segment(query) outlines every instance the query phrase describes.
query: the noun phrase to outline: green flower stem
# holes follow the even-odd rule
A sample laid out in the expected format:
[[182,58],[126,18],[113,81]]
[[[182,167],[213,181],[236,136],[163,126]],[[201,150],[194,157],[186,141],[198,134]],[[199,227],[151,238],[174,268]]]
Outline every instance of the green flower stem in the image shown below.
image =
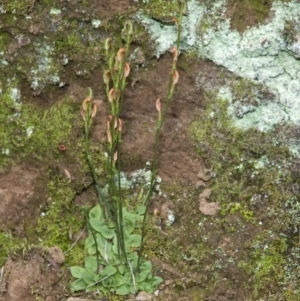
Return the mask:
[[[174,91],[173,77],[177,68],[177,59],[173,60],[172,67],[168,86],[167,95],[167,100],[166,105],[162,114],[160,118],[158,118],[155,136],[155,141],[151,172],[151,177],[150,186],[144,199],[143,205],[146,207],[145,213],[143,219],[142,228],[141,241],[138,254],[138,259],[137,268],[140,272],[140,267],[143,250],[147,214],[150,202],[150,199],[152,195],[154,187],[157,171],[158,159],[159,141],[160,133],[166,117]],[[177,36],[176,47],[179,52],[180,41],[181,37],[181,25],[184,12],[186,8],[186,1],[182,2],[178,0],[179,8],[179,17],[177,21]]]

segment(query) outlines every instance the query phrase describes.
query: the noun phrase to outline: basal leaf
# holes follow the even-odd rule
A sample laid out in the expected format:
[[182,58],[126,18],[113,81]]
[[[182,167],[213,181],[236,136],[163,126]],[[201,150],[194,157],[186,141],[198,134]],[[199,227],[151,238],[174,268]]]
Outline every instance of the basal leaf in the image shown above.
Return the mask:
[[107,239],[103,247],[99,248],[100,253],[103,258],[106,262],[111,260],[112,256],[113,256],[112,251],[112,245]]
[[144,282],[146,280],[149,273],[150,272],[144,271],[139,272],[141,273],[136,273],[135,277],[136,281],[136,282],[141,283],[139,282]]
[[103,222],[98,219],[94,218],[90,218],[89,221],[90,224],[93,229],[99,232],[101,232],[102,227],[101,229],[102,225],[103,227]]
[[136,212],[140,215],[144,215],[144,214],[146,210],[146,206],[138,206],[136,210]]
[[133,240],[132,236],[133,235],[131,235],[126,231],[124,231],[124,242],[127,246],[130,242],[131,244],[132,238]]
[[70,266],[70,270],[73,277],[80,279],[82,278],[82,274],[87,270],[79,266],[72,266],[71,268]]
[[125,269],[124,265],[119,265],[118,268],[118,272],[119,270],[120,274],[123,274],[125,270]]
[[83,273],[82,278],[84,282],[88,285],[90,285],[94,283],[95,283],[94,278],[95,274],[93,272],[85,271],[87,272]]
[[101,234],[104,238],[111,239],[115,234],[115,230],[110,228],[105,224],[96,219],[90,219],[89,221],[92,228]]
[[100,205],[98,205],[94,207],[90,210],[89,215],[90,220],[92,218],[99,219],[103,217],[102,207],[101,209]]
[[120,286],[116,288],[116,293],[120,295],[128,295],[130,292],[129,288],[127,287],[129,286],[123,285]]
[[95,244],[95,243],[94,239],[92,235],[91,235],[87,237],[85,241],[85,249],[87,249]]
[[132,241],[130,243],[131,246],[134,247],[139,247],[141,242],[141,235],[137,234],[132,234],[131,237],[132,237]]
[[105,244],[107,240],[108,239],[104,238],[104,236],[99,233],[96,234],[96,239],[99,250],[100,249],[104,248]]
[[81,279],[78,279],[74,281],[71,284],[71,290],[75,292],[76,291],[84,290],[86,287],[87,286],[85,282]]
[[113,266],[109,265],[105,267],[101,272],[102,275],[106,276],[110,276],[114,275],[117,271],[117,269]]
[[114,275],[113,280],[113,287],[116,288],[122,285],[126,284],[127,280],[125,277],[118,272]]
[[136,221],[137,220],[133,219],[132,220],[127,218],[126,219],[124,218],[124,226],[127,232],[130,234],[133,232],[137,225]]
[[150,285],[152,284],[148,282],[140,282],[142,283],[137,283],[138,289],[138,290],[147,292],[148,293],[153,293],[155,289],[156,288],[152,286],[154,285]]
[[91,272],[95,272],[97,269],[97,259],[95,257],[89,256],[85,258],[85,267],[87,271]]
[[152,269],[152,265],[151,261],[148,260],[146,261],[147,260],[143,261],[140,267],[141,271],[148,271],[146,272],[150,273]]
[[98,252],[97,251],[96,245],[94,245],[90,247],[87,249],[89,255],[94,255]]
[[151,281],[152,284],[155,288],[164,281],[163,280],[161,277],[155,276],[154,276]]

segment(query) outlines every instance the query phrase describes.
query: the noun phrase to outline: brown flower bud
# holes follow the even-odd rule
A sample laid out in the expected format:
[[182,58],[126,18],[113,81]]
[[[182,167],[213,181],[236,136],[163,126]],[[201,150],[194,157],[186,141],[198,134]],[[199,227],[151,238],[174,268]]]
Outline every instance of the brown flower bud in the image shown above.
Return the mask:
[[161,112],[161,102],[159,97],[156,102],[156,108],[158,112]]
[[111,88],[108,94],[108,99],[110,103],[114,103],[113,102],[116,98],[116,92],[114,88]]
[[130,65],[126,62],[124,66],[124,77],[128,77],[130,73]]
[[82,107],[84,111],[87,111],[89,103],[92,101],[92,98],[88,97],[82,102]]
[[126,49],[125,48],[121,48],[117,53],[117,58],[116,56],[117,61],[121,62],[123,60],[125,52],[126,52]]
[[107,85],[108,85],[111,79],[111,72],[110,70],[106,70],[103,74],[103,82]]
[[118,121],[116,117],[114,115],[113,117],[114,125],[114,129],[117,129],[118,125]]
[[89,91],[89,96],[83,101],[82,106],[83,110],[86,111],[87,111],[89,103],[92,101],[93,97],[93,93],[90,87],[89,89],[88,87]]
[[122,132],[124,121],[123,120],[119,118],[118,121],[118,131],[121,132]]
[[177,70],[176,69],[173,75],[173,80],[172,84],[173,86],[177,84],[179,79],[179,74]]
[[113,38],[109,37],[105,40],[104,49],[107,51],[111,49],[111,43],[112,39]]
[[86,116],[85,118],[86,111],[82,109],[81,112],[80,112],[82,117],[85,122],[86,122]]
[[114,153],[114,156],[113,159],[115,165],[118,157],[117,151]]
[[178,59],[178,49],[176,47],[172,47],[170,50],[170,51],[173,55],[173,62],[176,62]]
[[118,101],[120,97],[120,90],[116,90],[113,88],[111,88],[108,94],[108,98],[109,102],[113,103],[114,101]]
[[110,121],[108,118],[107,125],[107,138],[109,143],[112,144],[112,137],[110,129]]
[[92,118],[94,118],[96,114],[97,110],[97,106],[95,102],[92,102],[91,115]]

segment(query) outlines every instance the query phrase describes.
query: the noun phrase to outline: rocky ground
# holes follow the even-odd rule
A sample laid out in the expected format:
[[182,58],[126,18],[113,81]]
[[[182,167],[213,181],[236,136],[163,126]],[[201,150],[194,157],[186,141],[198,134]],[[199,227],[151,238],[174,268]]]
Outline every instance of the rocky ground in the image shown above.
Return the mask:
[[[247,301],[280,300],[295,301],[300,299],[299,284],[299,158],[291,150],[291,141],[297,146],[299,127],[283,119],[264,132],[251,128],[241,130],[231,121],[247,115],[246,107],[258,110],[260,104],[276,102],[277,93],[271,86],[230,71],[219,63],[184,46],[178,62],[179,80],[161,136],[159,154],[160,195],[156,194],[151,203],[144,255],[153,262],[154,273],[164,279],[155,295],[120,296],[70,291],[71,276],[68,267],[82,264],[85,256],[84,243],[87,234],[83,207],[95,204],[96,198],[90,172],[85,161],[83,146],[83,124],[80,114],[81,103],[86,96],[88,87],[92,88],[98,111],[91,133],[92,141],[91,150],[98,167],[97,172],[102,176],[106,136],[107,105],[102,77],[105,66],[103,44],[105,38],[111,35],[118,46],[122,44],[121,32],[125,21],[129,19],[135,23],[136,31],[132,45],[131,72],[121,115],[125,121],[122,167],[129,180],[136,170],[148,170],[147,162],[152,159],[157,112],[155,108],[156,99],[161,98],[164,105],[172,56],[167,50],[157,59],[156,45],[151,38],[151,31],[140,17],[141,13],[173,32],[174,5],[173,1],[85,1],[26,0],[22,1],[2,1],[0,8],[0,123],[4,125],[0,130],[0,267],[0,300],[46,301],[95,299],[106,300],[166,300]],[[275,12],[271,10],[272,1],[229,1],[217,11],[221,20],[231,18],[230,30],[237,30],[239,35],[243,35],[249,26],[253,28],[272,21]],[[207,16],[214,8],[209,1],[198,1]],[[208,19],[197,28],[200,33],[215,25]],[[175,222],[170,226],[166,226],[167,210],[174,212]],[[224,86],[231,90],[231,99],[225,98]],[[128,193],[134,195],[140,187],[136,187]],[[295,31],[295,25],[286,23]],[[288,36],[294,40],[295,34]]]

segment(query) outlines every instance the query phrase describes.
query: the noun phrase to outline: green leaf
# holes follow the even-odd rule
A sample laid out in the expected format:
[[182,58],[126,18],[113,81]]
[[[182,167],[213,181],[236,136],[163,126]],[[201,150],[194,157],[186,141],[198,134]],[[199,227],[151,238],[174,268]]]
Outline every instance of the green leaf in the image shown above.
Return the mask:
[[150,273],[152,269],[152,265],[151,261],[147,260],[149,261],[144,260],[146,261],[143,261],[140,267],[141,271],[148,271],[146,272]]
[[85,249],[87,249],[92,246],[95,245],[95,242],[92,235],[91,235],[87,237],[85,241]]
[[116,227],[114,222],[110,220],[109,220],[107,224],[109,228],[114,229],[116,228],[114,227]]
[[73,277],[80,279],[82,278],[82,274],[87,270],[79,266],[72,266],[71,268],[70,266],[70,270]]
[[97,269],[97,259],[95,257],[89,256],[85,258],[85,267],[87,271],[91,272],[95,272]]
[[131,292],[130,291],[126,285],[123,285],[117,288],[116,289],[116,293],[120,295],[127,295]]
[[89,221],[91,227],[95,230],[99,232],[101,232],[101,228],[103,224],[103,222],[98,219],[92,218],[90,218]]
[[104,247],[99,248],[99,251],[101,255],[105,261],[109,260],[110,261],[114,256],[112,252],[112,245],[107,239],[104,245]]
[[99,233],[96,234],[96,239],[99,250],[100,249],[105,247],[106,239]]
[[143,282],[141,283],[136,283],[138,284],[137,287],[138,285],[138,290],[145,291],[148,293],[153,293],[155,289],[151,284],[152,283],[147,282]]
[[144,215],[146,210],[146,206],[138,206],[136,210],[136,212],[140,215]]
[[137,234],[133,234],[131,235],[132,239],[132,242],[131,240],[130,246],[135,247],[139,247],[141,242],[141,235]]
[[78,279],[74,281],[71,284],[71,290],[75,292],[76,291],[84,290],[86,287],[87,286],[85,282],[81,279]]
[[157,286],[163,282],[163,279],[161,277],[155,276],[154,276],[151,281],[153,286],[156,288]]
[[82,278],[84,282],[88,285],[90,285],[94,283],[95,282],[94,280],[95,274],[93,272],[85,271],[87,272],[83,273]]
[[117,269],[113,266],[109,265],[107,266],[101,271],[101,275],[107,276],[111,276],[114,275],[117,271]]
[[96,245],[92,246],[87,249],[89,255],[94,255],[98,252],[97,251]]
[[118,272],[114,275],[113,280],[113,287],[116,288],[122,285],[126,284],[127,280],[125,277]]
[[130,242],[131,244],[132,238],[133,240],[132,236],[133,235],[131,235],[126,231],[124,231],[124,242],[127,246]]
[[124,265],[119,265],[118,268],[118,272],[119,270],[120,274],[123,274],[125,270],[125,269]]
[[98,219],[102,218],[103,216],[102,207],[101,209],[100,205],[98,205],[94,207],[90,210],[89,215],[90,220],[91,218]]
[[127,212],[129,211],[126,211],[123,213],[124,219],[133,221],[137,221],[138,220],[138,216],[137,213],[131,211]]
[[128,219],[126,216],[126,220],[124,217],[124,227],[129,234],[131,234],[134,230],[136,228],[137,224],[135,219]]
[[146,280],[149,273],[150,272],[145,271],[141,271],[143,272],[138,273],[137,272],[135,276],[136,282],[141,283],[139,282],[144,282]]
[[115,234],[115,233],[114,229],[109,228],[109,227],[98,220],[94,219],[90,219],[89,221],[92,228],[100,233],[101,233],[102,236],[108,239],[112,239]]

